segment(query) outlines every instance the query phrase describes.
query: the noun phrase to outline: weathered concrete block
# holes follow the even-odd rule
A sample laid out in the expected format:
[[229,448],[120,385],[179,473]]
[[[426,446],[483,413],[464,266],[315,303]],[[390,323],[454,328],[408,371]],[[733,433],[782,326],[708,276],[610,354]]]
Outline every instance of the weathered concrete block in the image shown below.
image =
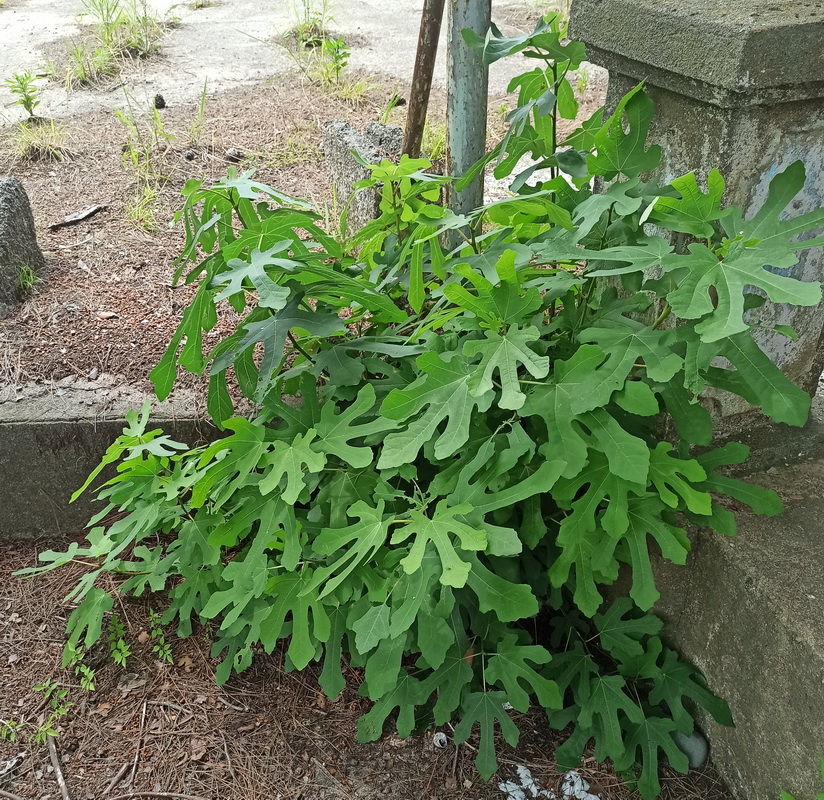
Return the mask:
[[[824,22],[819,3],[789,0],[573,0],[570,34],[586,43],[589,59],[609,70],[607,108],[642,80],[657,109],[650,128],[650,141],[662,146],[663,156],[657,175],[663,182],[694,170],[701,182],[714,167],[727,179],[726,199],[753,215],[764,202],[770,178],[794,161],[803,160],[808,180],[789,213],[794,216],[822,206],[824,191]],[[663,563],[656,565],[656,580],[662,596],[655,609],[666,621],[670,640],[705,673],[711,688],[730,702],[737,728],[724,729],[704,719],[714,762],[740,800],[774,800],[783,789],[803,798],[820,791],[819,765],[824,746],[824,559],[820,548],[824,467],[820,462],[774,472],[762,480],[804,500],[793,502],[785,517],[767,519],[742,515],[737,540],[709,534],[697,534],[686,569]],[[797,309],[769,303],[751,316],[762,324],[760,344],[790,378],[814,393],[824,366],[824,307]],[[743,403],[717,398],[721,436],[750,438],[761,464],[777,457],[793,461],[823,439],[820,418],[804,432],[778,425],[766,430]],[[824,279],[824,251],[807,250],[785,274],[804,280]],[[801,337],[796,344],[770,331],[777,323],[791,325]]]
[[382,157],[397,160],[402,152],[403,142],[403,131],[401,126],[374,121],[367,124],[364,129],[364,136],[371,141],[373,145],[377,148]]
[[398,126],[386,125],[376,122],[368,123],[363,135],[343,119],[324,123],[322,147],[324,152],[326,167],[335,193],[338,206],[342,207],[348,203],[347,220],[347,233],[354,233],[379,215],[380,192],[378,188],[358,190],[355,194],[354,183],[369,177],[369,171],[352,156],[353,151],[367,164],[377,164],[385,158],[395,159],[399,157],[402,145],[402,132]]
[[[609,70],[608,108],[642,79],[657,109],[650,130],[650,141],[662,145],[663,157],[657,172],[664,181],[694,170],[701,182],[712,168],[718,168],[727,180],[726,201],[741,206],[749,216],[765,201],[770,178],[796,160],[803,160],[808,173],[805,187],[793,204],[792,214],[801,214],[821,206],[824,198],[824,36],[824,21],[818,4],[797,0],[729,0],[721,4],[714,0],[575,0],[572,7],[571,34],[587,43],[588,58]],[[751,316],[762,323],[760,343],[790,378],[814,393],[824,365],[824,308],[797,308],[769,303]],[[807,281],[824,278],[824,252],[819,248],[801,253],[798,264],[782,273]],[[723,401],[721,410],[728,431],[747,429],[755,421],[744,401]],[[771,331],[776,323],[790,325],[800,334],[797,343]]]
[[[106,381],[92,382],[69,378],[50,386],[42,385],[19,387],[20,399],[0,403],[0,540],[30,539],[80,533],[92,515],[100,510],[100,504],[93,502],[94,493],[90,492],[70,505],[70,497],[101,459],[107,447],[123,431],[125,414],[132,408],[140,409],[147,395]],[[192,445],[215,437],[218,433],[207,421],[196,417],[194,398],[180,398],[175,402],[155,403],[149,429],[160,427],[174,439]]]
[[702,670],[712,691],[729,701],[736,728],[723,728],[705,715],[699,720],[710,741],[713,761],[740,800],[776,800],[784,790],[799,798],[814,796],[821,791],[820,762],[824,749],[824,562],[820,557],[824,503],[819,490],[824,478],[824,462],[772,470],[758,482],[782,488],[799,499],[790,501],[784,516],[768,518],[748,514],[739,516],[739,534],[734,540],[706,531],[692,536],[693,548],[685,568],[661,561],[655,565],[656,584],[663,595],[653,610],[666,621],[665,632],[682,653]]
[[23,186],[16,177],[0,178],[0,319],[9,315],[19,302],[22,296],[22,289],[20,283],[20,268],[28,267],[38,273],[44,268],[44,258],[37,243],[31,206]]

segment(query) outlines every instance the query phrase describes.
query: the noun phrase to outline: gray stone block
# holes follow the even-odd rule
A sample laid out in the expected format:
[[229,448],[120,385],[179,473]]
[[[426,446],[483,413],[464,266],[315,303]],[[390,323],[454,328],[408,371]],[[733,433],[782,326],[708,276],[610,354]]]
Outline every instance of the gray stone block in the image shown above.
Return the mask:
[[397,161],[401,154],[403,146],[403,129],[399,126],[374,121],[367,124],[364,129],[364,136],[371,141],[381,154],[383,158],[387,158]]
[[363,135],[346,121],[336,120],[324,124],[322,145],[327,171],[335,193],[335,198],[339,208],[347,206],[347,233],[352,234],[379,216],[380,187],[355,191],[353,184],[370,176],[369,171],[353,156],[353,152],[367,164],[377,164],[385,158],[395,159],[399,156],[402,144],[402,134],[398,126],[389,126],[374,122],[368,124]]
[[730,702],[735,728],[721,727],[706,715],[699,715],[699,724],[710,740],[712,760],[739,800],[776,800],[784,790],[799,798],[813,797],[821,790],[820,761],[824,746],[824,563],[820,557],[824,506],[819,490],[824,477],[824,466],[821,462],[771,471],[759,481],[788,491],[803,499],[790,501],[785,515],[771,518],[740,514],[738,535],[734,540],[706,531],[692,535],[693,548],[685,568],[661,561],[655,564],[655,579],[662,597],[653,610],[665,620],[665,637],[703,672],[712,691]]
[[0,319],[9,315],[21,300],[20,272],[21,268],[28,267],[38,273],[44,269],[44,260],[36,239],[34,222],[30,204],[24,188],[16,177],[0,178]]
[[[90,491],[71,505],[69,499],[100,461],[106,449],[123,430],[125,413],[132,408],[140,409],[146,398],[145,394],[104,379],[94,382],[68,378],[51,385],[19,386],[18,399],[0,402],[0,482],[2,497],[0,508],[0,540],[21,540],[81,533],[90,517],[102,507],[93,501],[94,493]],[[192,445],[214,438],[219,434],[209,423],[196,415],[194,397],[180,397],[177,402],[154,403],[149,429],[161,428],[174,439]],[[110,466],[95,486],[115,473]]]
[[[783,101],[789,89],[794,97],[821,96],[824,80],[824,22],[820,3],[806,0],[626,0],[573,0],[570,34],[590,45],[633,62],[653,83],[705,100],[731,94],[742,104]],[[588,48],[590,61],[601,63]]]

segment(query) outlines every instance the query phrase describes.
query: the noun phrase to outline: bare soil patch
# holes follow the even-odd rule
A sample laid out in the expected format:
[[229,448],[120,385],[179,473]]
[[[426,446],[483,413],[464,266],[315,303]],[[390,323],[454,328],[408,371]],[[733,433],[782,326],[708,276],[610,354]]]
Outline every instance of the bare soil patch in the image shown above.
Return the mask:
[[[187,180],[202,179],[208,184],[225,177],[227,168],[255,169],[257,178],[290,194],[309,199],[332,224],[340,211],[333,202],[319,147],[322,122],[343,117],[358,125],[375,118],[391,91],[373,79],[374,88],[355,104],[336,99],[334,95],[292,75],[261,85],[207,95],[202,130],[194,137],[189,131],[197,122],[198,106],[169,104],[159,112],[165,134],[152,149],[151,164],[158,177],[154,198],[139,218],[133,208],[141,190],[134,170],[123,158],[129,132],[110,110],[101,110],[65,121],[71,156],[62,161],[28,161],[15,154],[15,128],[0,128],[0,174],[11,173],[21,178],[31,199],[47,269],[35,291],[16,313],[0,323],[0,363],[7,363],[5,381],[18,383],[110,372],[135,385],[146,385],[147,374],[165,349],[190,294],[188,287],[173,284],[174,261],[184,245],[183,230],[172,225],[174,213],[181,206],[180,192]],[[49,231],[49,226],[67,214],[95,203],[106,209],[74,226]],[[151,107],[132,108],[145,138],[150,139]],[[230,314],[220,325],[233,324]],[[243,155],[236,164],[234,150]]]
[[[435,747],[431,731],[402,740],[391,734],[374,744],[356,744],[356,720],[369,704],[357,694],[361,673],[350,668],[347,687],[337,700],[329,702],[316,687],[316,665],[300,673],[286,673],[282,653],[257,655],[251,668],[219,688],[214,681],[216,661],[209,656],[209,631],[200,627],[188,639],[179,639],[167,628],[174,664],[163,664],[154,657],[147,636],[150,608],[159,609],[156,598],[121,598],[117,608],[132,653],[125,670],[112,663],[104,644],[98,644],[84,659],[96,672],[94,693],[83,690],[72,673],[59,668],[69,608],[59,603],[85,568],[80,564],[27,580],[12,577],[14,570],[33,564],[40,546],[3,546],[0,553],[0,719],[26,721],[17,742],[0,741],[0,764],[22,753],[26,755],[11,773],[0,778],[0,789],[20,797],[56,800],[60,795],[46,746],[29,741],[27,735],[43,717],[45,705],[32,687],[50,678],[68,690],[67,700],[75,704],[61,722],[56,743],[65,779],[75,800],[94,800],[140,792],[182,793],[205,800],[336,800],[340,798],[403,800],[503,800],[497,781],[516,778],[516,765],[528,765],[539,784],[559,792],[563,774],[555,766],[552,754],[561,737],[550,731],[541,712],[516,716],[523,733],[518,748],[502,748],[500,774],[486,784],[473,768],[475,741],[455,747],[449,725],[441,729],[448,741],[444,748]],[[664,800],[724,800],[729,797],[715,773],[708,767],[685,778],[665,770]],[[606,765],[599,765],[589,755],[579,771],[602,800],[639,800]]]

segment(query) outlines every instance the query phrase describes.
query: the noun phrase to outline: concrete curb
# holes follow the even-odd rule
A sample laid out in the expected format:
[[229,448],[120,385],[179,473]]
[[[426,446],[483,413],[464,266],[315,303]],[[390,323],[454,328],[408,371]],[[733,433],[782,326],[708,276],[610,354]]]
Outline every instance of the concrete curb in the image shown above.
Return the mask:
[[[127,387],[118,386],[115,379],[105,376],[98,381],[84,381],[71,378],[51,384],[20,387],[14,397],[0,402],[0,532],[0,540],[23,540],[79,534],[100,506],[93,502],[93,492],[83,496],[75,504],[69,504],[70,497],[100,460],[107,447],[123,430],[125,414],[132,408],[139,409],[149,395]],[[172,401],[153,402],[151,426],[161,428],[173,438],[191,445],[216,437],[217,431],[197,411],[193,398],[184,393]]]

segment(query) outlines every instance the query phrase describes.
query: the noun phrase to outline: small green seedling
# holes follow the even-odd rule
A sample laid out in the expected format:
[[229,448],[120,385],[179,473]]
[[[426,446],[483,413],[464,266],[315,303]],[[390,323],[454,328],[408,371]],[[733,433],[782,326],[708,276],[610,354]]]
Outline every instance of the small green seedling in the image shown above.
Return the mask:
[[18,276],[18,283],[20,288],[25,292],[31,292],[41,280],[31,266],[23,264],[19,267]]
[[65,668],[72,669],[75,675],[79,680],[81,687],[85,690],[91,692],[95,690],[95,671],[84,662],[86,651],[82,646],[70,643],[68,643],[64,649],[62,665]]
[[19,730],[23,725],[22,721],[10,720],[0,720],[0,740],[7,741],[12,743],[16,742]]
[[43,683],[33,687],[33,691],[41,693],[52,709],[42,723],[38,725],[30,738],[37,744],[45,744],[49,737],[55,737],[59,735],[56,727],[58,720],[67,715],[74,703],[67,700],[68,689],[61,689],[56,681],[47,678]]
[[328,59],[327,66],[324,76],[328,82],[334,81],[336,83],[340,82],[341,74],[348,64],[350,56],[350,48],[345,42],[343,36],[336,39],[327,39],[322,42],[322,50],[324,54]]
[[149,614],[150,630],[150,636],[153,644],[152,651],[157,657],[161,661],[172,664],[173,660],[171,651],[171,647],[166,640],[162,626],[161,615],[152,609]]
[[112,614],[107,629],[110,655],[114,662],[125,669],[128,657],[131,655],[131,651],[125,640],[126,631],[124,626],[116,614]]
[[382,124],[388,124],[393,110],[402,103],[403,97],[396,87],[392,93],[382,111],[379,120]]
[[6,78],[5,83],[10,92],[17,97],[16,104],[23,107],[30,117],[34,117],[34,109],[39,105],[40,101],[38,96],[40,89],[33,84],[37,80],[37,76],[27,69],[24,73],[14,73],[11,78]]

